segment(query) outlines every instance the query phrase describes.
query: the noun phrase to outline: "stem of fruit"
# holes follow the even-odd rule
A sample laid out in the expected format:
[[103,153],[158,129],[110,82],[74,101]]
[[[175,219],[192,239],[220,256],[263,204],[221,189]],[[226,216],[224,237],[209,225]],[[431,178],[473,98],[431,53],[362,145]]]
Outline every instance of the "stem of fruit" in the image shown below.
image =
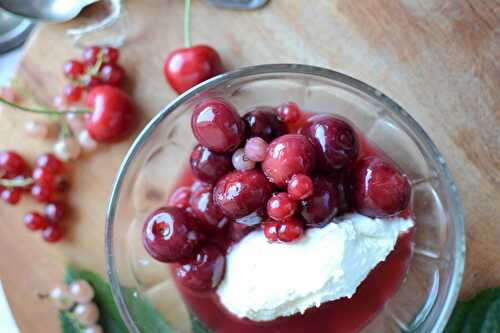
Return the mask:
[[191,47],[191,41],[190,22],[191,2],[191,0],[185,0],[184,19],[184,46],[187,48]]
[[63,111],[61,112],[57,110],[51,109],[35,109],[22,106],[19,105],[11,102],[5,99],[0,97],[0,103],[3,104],[7,105],[11,107],[20,111],[32,113],[45,114],[55,114],[59,115],[64,114],[81,114],[92,113],[92,110],[88,109],[79,109]]
[[33,179],[31,178],[23,178],[19,179],[0,179],[0,185],[7,188],[14,188],[19,187],[23,188],[33,184]]

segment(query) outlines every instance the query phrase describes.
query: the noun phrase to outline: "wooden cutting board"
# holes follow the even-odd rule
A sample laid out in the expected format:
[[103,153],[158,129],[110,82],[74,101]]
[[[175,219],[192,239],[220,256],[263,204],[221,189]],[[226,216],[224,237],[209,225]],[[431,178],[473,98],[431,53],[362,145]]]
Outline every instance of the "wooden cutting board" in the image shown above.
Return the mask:
[[[287,1],[271,0],[270,4],[261,10],[250,12],[214,9],[203,1],[194,1],[192,17],[193,42],[213,45],[219,50],[227,69],[257,64],[287,62],[311,64],[331,68],[350,75],[378,88],[397,101],[426,129],[445,157],[454,176],[462,198],[467,230],[467,255],[462,297],[466,297],[482,288],[500,285],[500,253],[498,249],[500,232],[500,2],[493,0],[417,1],[375,0],[355,1],[347,0]],[[97,152],[72,164],[70,169],[72,186],[67,198],[73,208],[69,224],[69,232],[64,241],[55,246],[45,244],[38,235],[28,232],[21,223],[22,214],[36,205],[27,198],[15,208],[0,204],[0,275],[18,325],[23,332],[54,332],[58,330],[55,311],[47,304],[37,299],[36,292],[47,290],[51,284],[60,281],[64,265],[70,262],[105,274],[103,242],[105,207],[116,170],[131,141],[116,145],[100,147]],[[176,96],[165,83],[162,73],[163,59],[169,51],[182,45],[182,0],[126,1],[129,35],[122,50],[121,62],[129,76],[127,88],[137,103],[144,123]],[[64,31],[72,24],[62,25],[47,24],[38,26],[27,45],[17,76],[41,99],[47,103],[61,91],[63,82],[62,65],[65,60],[79,56],[80,51],[74,48]],[[17,149],[33,161],[37,153],[49,150],[51,145],[24,137],[22,129],[27,115],[0,111],[0,149]]]

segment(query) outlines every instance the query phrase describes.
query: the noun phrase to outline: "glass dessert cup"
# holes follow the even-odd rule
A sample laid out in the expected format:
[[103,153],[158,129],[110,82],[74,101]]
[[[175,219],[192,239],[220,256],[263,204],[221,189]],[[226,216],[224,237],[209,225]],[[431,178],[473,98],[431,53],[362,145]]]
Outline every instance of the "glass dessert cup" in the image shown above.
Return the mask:
[[[457,192],[443,158],[422,128],[396,103],[375,89],[359,81],[331,70],[301,65],[263,65],[233,71],[204,82],[180,96],[159,113],[144,129],[133,144],[122,164],[115,182],[109,205],[106,228],[106,251],[109,277],[115,299],[123,319],[131,332],[139,332],[137,314],[132,310],[140,298],[153,304],[175,331],[191,332],[191,325],[187,309],[175,285],[167,265],[152,259],[143,247],[141,232],[144,220],[152,210],[165,204],[188,165],[189,156],[196,142],[191,130],[190,122],[192,107],[206,97],[220,97],[235,105],[238,111],[243,113],[252,107],[264,105],[275,106],[291,100],[308,112],[331,113],[348,119],[365,138],[395,161],[410,178],[412,189],[410,208],[416,222],[413,234],[413,255],[405,278],[400,287],[361,332],[441,332],[444,328],[457,298],[463,271],[464,257],[464,234],[463,217]],[[124,295],[122,287],[136,288],[136,293]]]

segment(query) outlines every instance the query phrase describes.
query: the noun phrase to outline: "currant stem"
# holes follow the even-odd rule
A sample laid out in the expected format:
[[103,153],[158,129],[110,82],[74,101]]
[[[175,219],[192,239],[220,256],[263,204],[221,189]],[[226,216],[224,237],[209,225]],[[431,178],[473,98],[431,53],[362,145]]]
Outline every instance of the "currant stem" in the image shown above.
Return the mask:
[[191,0],[185,0],[184,19],[184,46],[187,48],[191,47],[191,41],[190,22],[191,2]]
[[0,98],[0,103],[7,105],[20,111],[42,114],[55,114],[59,115],[64,114],[81,114],[92,113],[92,110],[86,109],[81,109],[69,110],[61,112],[57,110],[51,109],[35,109],[22,106],[19,105],[11,102],[1,97]]
[[12,188],[19,187],[23,188],[33,184],[33,179],[31,178],[24,178],[20,179],[0,179],[0,185],[7,188]]

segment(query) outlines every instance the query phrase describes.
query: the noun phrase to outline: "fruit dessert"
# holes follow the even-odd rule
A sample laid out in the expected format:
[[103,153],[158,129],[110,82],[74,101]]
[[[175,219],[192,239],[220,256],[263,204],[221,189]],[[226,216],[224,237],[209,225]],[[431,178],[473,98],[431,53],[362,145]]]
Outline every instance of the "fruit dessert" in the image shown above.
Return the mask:
[[198,142],[191,153],[190,165],[166,205],[155,210],[145,221],[142,235],[145,248],[152,257],[167,264],[189,309],[211,332],[355,332],[360,330],[380,311],[402,282],[412,254],[412,232],[414,224],[409,207],[411,188],[407,176],[389,157],[368,142],[350,121],[328,114],[305,113],[294,103],[288,102],[276,107],[259,106],[251,109],[241,117],[234,106],[221,99],[207,98],[194,107],[191,123],[193,133]]

